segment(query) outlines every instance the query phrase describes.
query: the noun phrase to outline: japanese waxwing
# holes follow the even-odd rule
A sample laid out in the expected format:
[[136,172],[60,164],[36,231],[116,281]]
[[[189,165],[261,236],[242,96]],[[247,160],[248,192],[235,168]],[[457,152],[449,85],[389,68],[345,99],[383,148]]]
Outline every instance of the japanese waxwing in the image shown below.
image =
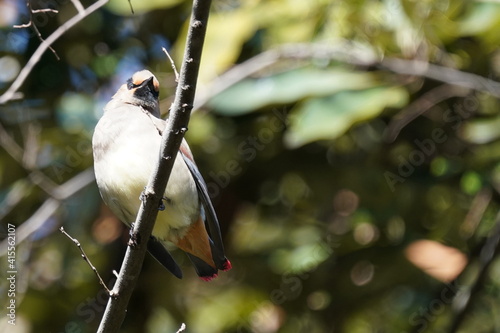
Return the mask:
[[[103,200],[120,220],[130,227],[135,220],[141,203],[139,198],[147,183],[159,156],[162,134],[167,122],[160,118],[159,99],[159,82],[149,70],[142,70],[134,74],[126,83],[122,85],[104,109],[104,114],[96,126],[92,141],[96,181]],[[218,270],[225,271],[231,269],[231,264],[225,256],[217,217],[208,194],[206,185],[195,163],[187,142],[184,139],[176,157],[164,196],[165,209],[158,212],[151,238],[148,243],[148,250],[158,261],[178,278],[182,278],[182,272],[164,245],[170,242],[187,253],[201,279],[208,281],[217,276]]]

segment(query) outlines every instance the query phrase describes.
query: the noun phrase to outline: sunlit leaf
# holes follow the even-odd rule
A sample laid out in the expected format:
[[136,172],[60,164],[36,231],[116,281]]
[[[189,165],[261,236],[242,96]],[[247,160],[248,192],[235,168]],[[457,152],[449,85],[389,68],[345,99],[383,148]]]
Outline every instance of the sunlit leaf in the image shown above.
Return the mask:
[[264,221],[256,214],[255,207],[248,207],[244,208],[239,212],[238,219],[239,223],[235,224],[233,229],[234,239],[238,241],[231,245],[237,253],[253,253],[261,251],[264,249],[272,249],[282,242],[283,237],[281,223]]
[[310,15],[316,12],[321,12],[329,6],[329,1],[325,0],[306,1],[300,0],[287,0],[283,1],[262,1],[256,6],[253,9],[255,20],[259,22],[260,28],[267,29],[266,40],[267,44],[273,44],[300,42],[309,42],[313,37],[321,20],[321,16],[317,15]]
[[152,314],[149,317],[146,325],[148,333],[176,332],[180,326],[169,312],[163,308],[159,307],[152,310]]
[[285,249],[276,250],[271,257],[271,265],[276,272],[283,273],[301,273],[310,271],[316,268],[321,263],[328,259],[331,253],[331,249],[325,244],[321,242],[315,243],[300,246],[291,250]]
[[[207,29],[202,56],[201,64],[198,81],[201,83],[207,82],[219,75],[236,62],[237,59],[241,52],[242,45],[252,36],[257,28],[252,15],[248,12],[241,10],[225,13],[220,13],[212,15]],[[188,24],[185,24],[180,36],[175,45],[175,58],[180,62],[183,55],[187,33]]]
[[368,73],[359,73],[336,68],[336,69],[304,68],[286,72],[276,75],[258,79],[247,79],[235,85],[216,96],[210,101],[209,105],[219,113],[230,115],[241,115],[258,109],[268,105],[294,102],[302,99],[306,97],[317,96],[326,96],[342,90],[362,89],[374,86],[376,82],[374,74]]
[[192,304],[192,312],[187,324],[191,332],[221,332],[226,331],[228,327],[235,326],[243,318],[249,316],[258,304],[265,300],[265,295],[256,290],[239,286],[238,288],[228,288],[218,293],[211,298],[198,298],[196,303]]
[[492,119],[488,119],[476,120],[465,123],[462,127],[460,133],[463,139],[475,144],[480,144],[492,142],[500,137],[500,133],[498,129],[500,125],[500,118],[494,118]]
[[474,35],[483,33],[495,26],[499,24],[500,20],[500,5],[492,2],[477,2],[473,4],[472,10],[468,12],[468,15],[462,20],[458,26],[461,35]]
[[[163,8],[168,8],[183,2],[183,0],[162,0],[140,1],[135,1],[131,0],[130,6],[127,0],[110,0],[106,7],[108,9],[116,14],[121,15],[130,15],[139,14],[153,10]],[[131,6],[132,6],[134,13],[132,13]]]
[[354,124],[361,121],[368,120],[378,115],[387,107],[401,107],[407,103],[408,97],[406,90],[400,87],[379,87],[360,91],[345,91],[328,97],[312,99],[305,102],[300,105],[293,110],[291,118],[291,126],[285,137],[285,143],[290,147],[297,147],[317,140],[328,139],[334,139],[341,135],[346,131]]

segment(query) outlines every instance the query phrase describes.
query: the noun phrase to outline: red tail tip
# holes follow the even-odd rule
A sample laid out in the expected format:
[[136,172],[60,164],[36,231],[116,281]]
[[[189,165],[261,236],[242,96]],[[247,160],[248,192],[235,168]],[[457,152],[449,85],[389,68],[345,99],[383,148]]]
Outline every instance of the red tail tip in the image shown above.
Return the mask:
[[200,280],[201,279],[204,281],[208,282],[214,279],[219,275],[215,274],[211,276],[200,276]]
[[226,262],[225,262],[222,270],[225,271],[227,271],[231,269],[232,267],[232,266],[231,262],[227,259],[226,258]]
[[[215,273],[215,274],[207,276],[199,276],[200,278],[201,279],[208,282],[214,279],[219,275]],[[225,271],[227,271],[231,269],[232,268],[232,264],[231,263],[227,258],[225,262],[224,262],[222,270]]]

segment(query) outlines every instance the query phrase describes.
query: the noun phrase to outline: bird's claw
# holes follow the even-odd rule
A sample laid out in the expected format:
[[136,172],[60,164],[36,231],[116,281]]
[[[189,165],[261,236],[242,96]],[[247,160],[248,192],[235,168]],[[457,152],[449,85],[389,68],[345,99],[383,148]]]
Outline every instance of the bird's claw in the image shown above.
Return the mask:
[[160,203],[158,209],[159,211],[163,211],[167,208],[166,207],[163,201],[165,201],[167,204],[171,202],[170,198],[164,197],[160,200]]
[[[158,208],[159,211],[163,211],[167,208],[166,207],[163,201],[165,201],[167,204],[171,202],[171,200],[167,197],[162,197],[162,198],[160,201]],[[139,197],[139,200],[144,203],[146,201],[146,197],[145,190],[146,192],[146,187],[144,187],[144,191],[142,191]]]

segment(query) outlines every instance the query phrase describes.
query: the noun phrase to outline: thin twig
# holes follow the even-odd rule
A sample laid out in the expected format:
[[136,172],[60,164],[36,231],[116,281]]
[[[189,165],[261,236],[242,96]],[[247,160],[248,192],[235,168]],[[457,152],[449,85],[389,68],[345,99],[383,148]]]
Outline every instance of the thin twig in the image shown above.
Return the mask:
[[54,191],[54,197],[61,201],[66,199],[72,196],[77,192],[95,180],[95,175],[93,171],[93,167],[90,167],[67,181],[61,185],[58,186]]
[[461,235],[464,239],[468,239],[474,234],[478,227],[492,199],[492,191],[490,187],[485,187],[477,193],[473,199],[469,210],[464,220],[460,226],[459,230]]
[[32,25],[32,21],[27,22],[29,23],[18,25],[13,25],[13,28],[19,29],[23,28],[27,28],[31,26]]
[[437,87],[424,94],[405,108],[392,118],[384,135],[386,142],[393,142],[404,127],[428,110],[441,102],[453,97],[463,97],[470,93],[470,89],[452,85],[450,84],[444,84]]
[[185,331],[186,327],[185,323],[182,323],[180,328],[179,329],[176,333],[180,333]]
[[78,240],[69,235],[64,229],[65,228],[61,226],[59,229],[61,233],[65,235],[77,246],[81,253],[82,259],[87,262],[87,263],[96,275],[100,283],[112,298],[115,296],[111,290],[109,290],[94,265],[93,265],[83,249],[83,248]]
[[[60,207],[61,203],[57,200],[53,198],[48,198],[24,223],[20,224],[16,231],[16,243],[20,243],[22,242],[38,230],[42,229],[44,225],[48,222],[50,218],[57,210]],[[5,240],[0,243],[0,256],[4,256],[7,252],[8,244],[6,240]]]
[[427,78],[452,85],[489,93],[496,98],[500,98],[500,83],[472,73],[465,72],[452,68],[445,67],[418,60],[410,60],[394,58],[382,58],[376,55],[371,49],[359,47],[349,42],[340,42],[334,45],[316,44],[289,44],[262,53],[235,66],[220,76],[211,83],[210,88],[201,91],[195,103],[195,110],[204,107],[211,98],[237,83],[263,70],[284,60],[305,60],[318,59],[333,60],[352,65],[366,67],[375,66],[398,74],[418,76]]
[[76,9],[78,11],[79,15],[84,15],[85,11],[85,9],[84,7],[79,0],[71,0],[72,3]]
[[66,198],[64,195],[62,197],[59,193],[63,187],[59,186],[55,183],[41,171],[37,169],[36,162],[37,150],[36,129],[29,125],[27,132],[24,132],[26,149],[21,148],[7,132],[4,127],[0,123],[0,144],[11,157],[22,166],[25,170],[30,172],[28,178],[31,182],[39,187],[50,196],[56,199],[62,200]]
[[23,157],[24,153],[24,151],[17,143],[8,133],[6,129],[3,127],[1,123],[0,124],[0,146],[2,146],[5,150],[14,160],[20,164],[22,164]]
[[56,198],[54,199],[59,199],[58,196],[57,191],[58,185],[54,182],[41,171],[39,170],[33,170],[30,174],[29,172],[28,179],[35,185],[36,185],[46,193],[50,196]]
[[[370,49],[357,46],[350,42],[346,41],[335,44],[314,44],[308,43],[286,44],[276,48],[261,53],[230,69],[212,82],[209,89],[201,90],[197,97],[194,108],[197,109],[204,107],[212,97],[220,93],[235,84],[268,68],[285,60],[302,61],[309,61],[314,59],[327,60],[334,60],[358,66],[373,66],[380,63],[380,58]],[[302,66],[305,64],[300,63],[293,63],[293,66]]]
[[162,51],[165,53],[169,60],[171,64],[171,66],[174,72],[175,76],[175,81],[178,82],[179,80],[179,74],[175,65],[175,63],[170,55],[166,49],[167,48],[162,47]]
[[131,0],[128,0],[128,1],[130,8],[132,14],[135,14]]
[[483,288],[487,285],[486,281],[488,277],[489,269],[495,258],[500,251],[500,211],[497,215],[494,228],[481,250],[479,256],[479,271],[476,280],[472,286],[468,295],[464,295],[465,299],[464,301],[456,302],[457,304],[455,315],[448,332],[453,333],[457,332],[471,310],[474,302],[478,297]]
[[45,12],[57,13],[55,14],[59,13],[59,11],[55,9],[52,9],[49,8],[45,9],[39,9],[33,10],[32,8],[31,12],[34,13],[47,13]]
[[12,211],[12,209],[16,207],[21,201],[29,192],[33,186],[23,179],[18,181],[11,185],[11,188],[7,194],[4,198],[0,203],[0,220],[3,220],[6,215]]
[[471,89],[478,91],[486,92],[495,97],[500,99],[500,82],[494,81],[484,77],[471,73],[461,71],[453,68],[445,67],[418,60],[407,60],[395,58],[386,58],[379,63],[381,67],[399,74],[418,76],[425,77],[440,82]]
[[[93,168],[88,168],[55,189],[53,191],[55,197],[48,198],[35,212],[35,213],[18,227],[16,231],[16,242],[19,244],[45,225],[59,208],[64,200],[70,197],[94,181],[95,178]],[[7,240],[5,240],[0,243],[0,257],[6,254],[8,245]]]
[[[34,23],[30,25],[33,29],[33,30],[38,37],[41,43],[44,43],[45,40],[44,39],[39,31],[37,26]],[[28,0],[27,3],[28,9],[29,7],[30,17],[30,22],[33,22],[33,13],[36,13],[37,11],[32,9],[32,7],[30,1]],[[54,55],[59,62],[60,58],[57,53],[52,47],[50,44],[48,47]],[[43,10],[38,10],[41,11]]]
[[4,104],[15,97],[18,90],[31,72],[33,68],[39,61],[41,57],[48,48],[69,29],[74,26],[86,17],[98,9],[106,4],[110,0],[98,0],[93,4],[86,8],[83,12],[78,15],[76,15],[67,21],[56,30],[40,44],[21,71],[16,79],[7,90],[0,97],[0,105]]
[[39,135],[41,131],[41,128],[39,124],[35,122],[29,122],[25,125],[21,125],[21,129],[23,137],[23,141],[24,151],[22,160],[22,164],[25,169],[32,170],[36,169],[37,158],[39,150]]

